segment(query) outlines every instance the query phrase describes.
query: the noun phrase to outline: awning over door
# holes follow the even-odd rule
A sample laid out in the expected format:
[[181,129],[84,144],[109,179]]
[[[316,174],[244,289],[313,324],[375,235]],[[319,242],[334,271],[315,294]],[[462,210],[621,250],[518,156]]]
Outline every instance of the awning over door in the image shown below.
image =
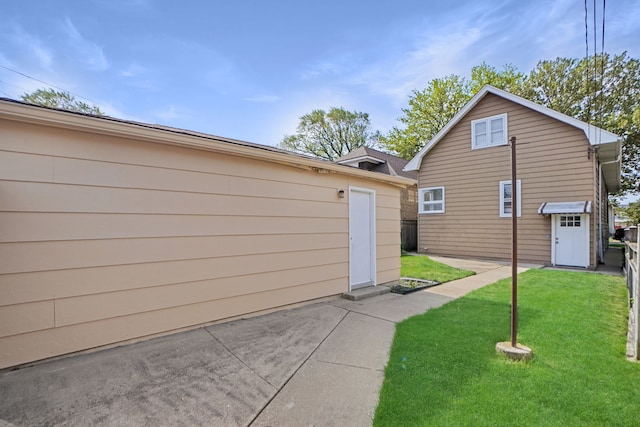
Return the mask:
[[538,214],[544,215],[557,214],[576,214],[591,213],[591,201],[578,201],[574,202],[545,202],[541,204],[538,210]]

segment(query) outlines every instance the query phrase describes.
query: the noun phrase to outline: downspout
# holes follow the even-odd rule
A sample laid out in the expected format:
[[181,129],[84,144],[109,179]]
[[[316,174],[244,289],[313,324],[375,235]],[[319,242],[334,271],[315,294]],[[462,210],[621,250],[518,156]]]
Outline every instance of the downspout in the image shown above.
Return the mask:
[[598,206],[598,247],[599,263],[604,263],[604,252],[602,234],[602,184],[603,186],[602,177],[602,164],[598,161]]

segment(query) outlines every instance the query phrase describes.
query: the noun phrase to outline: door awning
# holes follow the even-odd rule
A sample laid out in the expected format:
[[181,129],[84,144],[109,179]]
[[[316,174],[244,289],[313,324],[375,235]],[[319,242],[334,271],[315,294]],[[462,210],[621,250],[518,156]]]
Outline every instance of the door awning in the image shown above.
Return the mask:
[[538,210],[538,214],[544,215],[557,214],[576,214],[591,213],[591,208],[592,204],[591,201],[577,201],[573,202],[545,202],[541,204]]

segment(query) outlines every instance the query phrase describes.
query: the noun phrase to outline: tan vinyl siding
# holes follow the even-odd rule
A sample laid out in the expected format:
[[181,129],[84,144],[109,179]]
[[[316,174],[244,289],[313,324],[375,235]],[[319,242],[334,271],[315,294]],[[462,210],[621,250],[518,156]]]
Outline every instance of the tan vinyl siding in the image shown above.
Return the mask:
[[[507,112],[508,137],[515,136],[517,140],[517,169],[522,188],[522,216],[519,221],[519,255],[521,260],[546,264],[551,263],[551,219],[536,212],[542,202],[591,200],[595,203],[594,192],[595,185],[593,156],[588,156],[589,145],[582,131],[489,93],[424,157],[419,173],[419,188],[445,186],[445,214],[419,214],[419,252],[463,257],[505,259],[510,259],[510,218],[499,217],[499,182],[511,180],[510,146],[502,146],[471,150],[471,121]],[[596,234],[591,232],[591,264],[595,263],[594,238]],[[589,223],[596,223],[593,217]]]
[[400,274],[400,187],[374,180],[335,173],[319,173],[313,170],[208,151],[5,120],[0,120],[0,353],[0,368],[71,352],[160,333],[345,292],[349,282],[348,196],[340,200],[336,191],[352,186],[376,191],[377,284],[396,280]]

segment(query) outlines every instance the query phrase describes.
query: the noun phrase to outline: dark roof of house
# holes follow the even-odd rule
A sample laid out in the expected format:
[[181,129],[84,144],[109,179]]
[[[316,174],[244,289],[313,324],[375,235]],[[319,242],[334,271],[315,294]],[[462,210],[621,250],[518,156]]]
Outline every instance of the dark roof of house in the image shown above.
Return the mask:
[[362,158],[365,162],[367,157],[376,159],[381,161],[381,163],[373,165],[369,170],[393,176],[400,176],[412,179],[417,179],[417,172],[413,171],[402,171],[408,162],[409,161],[397,156],[387,153],[368,147],[360,147],[335,160],[336,163],[346,163],[350,160]]

